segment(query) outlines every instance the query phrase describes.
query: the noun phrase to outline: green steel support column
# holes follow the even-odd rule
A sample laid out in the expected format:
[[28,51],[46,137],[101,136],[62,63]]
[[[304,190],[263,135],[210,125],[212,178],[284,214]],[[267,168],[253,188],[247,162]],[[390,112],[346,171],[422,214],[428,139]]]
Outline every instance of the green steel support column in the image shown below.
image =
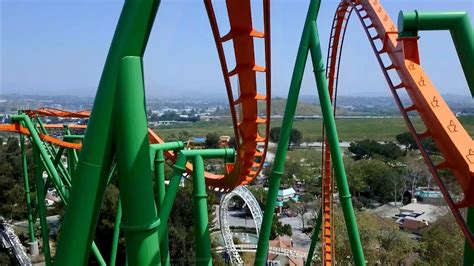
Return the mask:
[[111,251],[110,260],[110,264],[108,265],[114,266],[116,262],[116,259],[118,246],[120,231],[120,227],[122,215],[121,201],[119,196],[117,205],[116,220],[115,220],[113,236]]
[[161,224],[158,229],[158,234],[160,238],[160,243],[162,240],[164,235],[167,230],[168,224],[168,219],[170,215],[173,205],[179,186],[182,176],[186,171],[185,165],[187,161],[186,156],[183,155],[181,151],[180,153],[179,151],[177,159],[173,167],[173,173],[169,179],[169,183],[162,206],[160,206],[159,216]]
[[465,12],[424,12],[414,11],[408,12],[400,11],[398,18],[398,28],[401,35],[407,34],[417,36],[417,31],[440,30],[449,30],[455,46],[462,68],[470,89],[472,97],[474,97],[474,32],[469,15]]
[[117,168],[117,163],[115,163],[117,162],[113,163],[109,173],[107,184],[110,184],[111,181],[114,176],[115,173]]
[[191,159],[196,156],[200,156],[205,159],[224,158],[228,162],[234,161],[235,157],[235,150],[227,148],[225,149],[218,149],[196,150],[181,150],[178,154],[178,156],[174,166],[173,173],[169,179],[170,181],[165,196],[162,206],[160,209],[159,215],[161,222],[158,232],[159,232],[160,241],[162,240],[163,236],[168,224],[168,220],[179,186],[182,176],[186,171],[185,165],[188,159]]
[[[71,159],[73,164],[72,166],[72,170],[70,174],[71,179],[72,181],[72,174],[78,161],[78,157],[77,150],[73,149],[69,149],[68,151],[68,155],[69,157],[69,152],[71,152]],[[81,142],[84,138],[84,135],[74,135],[70,134],[69,128],[67,126],[67,133],[69,134],[64,136],[64,141],[67,141],[74,142],[74,140],[81,140]]]
[[75,166],[74,149],[68,149],[67,152],[67,167],[68,173],[72,182],[72,177],[74,172]]
[[313,258],[316,245],[316,244],[319,240],[319,233],[321,228],[322,220],[322,208],[318,214],[315,226],[313,230],[313,233],[311,242],[310,247],[308,253],[307,260],[306,258],[305,266],[311,266],[313,262]]
[[156,153],[154,161],[155,186],[155,200],[157,207],[159,213],[159,209],[163,202],[166,190],[165,185],[165,163],[164,154],[163,150],[159,149]]
[[186,150],[182,150],[181,153],[187,157],[185,158],[191,159],[196,156],[200,156],[204,159],[223,159],[227,162],[233,161],[235,158],[235,150],[231,148],[222,148],[220,149],[208,149]]
[[44,126],[44,125],[39,117],[39,116],[36,115],[35,118],[38,123],[39,124],[41,133],[46,134],[44,135],[49,135],[45,127]]
[[165,151],[172,150],[177,152],[178,151],[184,149],[184,143],[181,141],[171,141],[173,142],[168,142],[157,144],[151,144],[150,147],[151,149],[156,151],[161,150]]
[[39,152],[37,147],[33,146],[34,171],[36,184],[36,189],[40,219],[40,222],[42,234],[42,249],[44,256],[46,265],[52,265],[51,258],[49,243],[49,233],[47,221],[47,215],[45,203],[45,199],[44,182],[42,174],[41,160]]
[[[463,261],[464,266],[470,266],[474,265],[474,249],[470,247],[468,241],[465,241],[464,252],[464,263]],[[466,222],[471,232],[474,232],[474,208],[467,208],[467,215]]]
[[60,162],[63,153],[65,149],[64,147],[60,147],[57,151],[55,156],[54,158],[53,165],[56,167],[61,161]]
[[98,248],[95,243],[96,242],[92,242],[91,246],[91,250],[96,259],[98,264],[102,266],[105,266],[106,264],[106,263],[101,254]]
[[310,3],[298,51],[290,85],[287,102],[281,128],[280,137],[278,144],[271,176],[269,182],[269,189],[265,206],[264,215],[261,227],[255,261],[255,265],[262,266],[266,264],[267,257],[269,246],[269,241],[274,212],[276,204],[277,195],[284,169],[285,161],[296,108],[306,61],[307,61],[309,45],[309,26],[311,22],[315,20],[320,4],[318,0],[312,0]]
[[[65,185],[70,189],[72,185],[71,184],[71,177],[68,171],[64,167],[64,166],[61,161],[61,158],[66,148],[62,147],[60,147],[56,150],[56,154],[50,158],[54,158],[53,165],[60,170],[62,176],[64,177]],[[64,179],[60,179],[62,183],[62,181]]]
[[[154,163],[155,169],[154,168],[155,176],[155,195],[156,199],[155,200],[157,207],[157,211],[159,212],[162,206],[165,196],[166,189],[165,188],[165,164],[164,153],[162,149],[156,151],[156,154]],[[162,265],[170,265],[169,245],[168,240],[168,230],[165,230],[164,234],[160,242],[160,246],[161,260]]]
[[57,254],[55,261],[58,265],[84,265],[88,261],[90,246],[92,242],[105,189],[114,152],[113,143],[114,126],[112,122],[114,118],[114,102],[116,91],[119,66],[123,56],[143,56],[160,0],[126,0],[121,13],[100,81],[88,125],[78,163],[76,167],[71,194],[70,208],[65,215],[61,233],[58,243]]
[[37,148],[39,154],[41,155],[39,160],[43,163],[44,168],[48,173],[49,178],[51,178],[57,189],[59,195],[62,200],[66,201],[68,195],[64,185],[60,179],[58,174],[50,157],[33,124],[27,115],[12,115],[11,117],[12,121],[23,121],[25,125],[30,132],[30,136],[33,141],[32,142],[33,146]]
[[[165,167],[164,150],[173,150],[176,152],[184,148],[184,143],[180,141],[172,142],[158,144],[154,144],[150,145],[151,149],[156,151],[154,163],[155,179],[155,193],[157,209],[160,214],[163,204],[165,197],[166,190],[165,185]],[[160,245],[161,261],[162,265],[170,265],[169,245],[168,236],[168,232],[167,227],[163,227],[163,232],[159,234],[160,238]],[[177,180],[179,185],[179,180],[176,178],[173,180]]]
[[[75,168],[75,165],[77,161],[77,159],[74,152],[76,150],[72,149],[68,149],[67,152],[67,163],[68,167],[67,168],[70,179],[71,180],[72,180],[72,176]],[[69,126],[66,125],[64,126],[65,130],[65,135],[63,139],[65,141],[75,142],[73,141],[76,139],[83,139],[83,135],[72,135],[70,131]]]
[[[57,157],[58,159],[57,163],[53,164],[57,167],[59,173],[58,177],[60,181],[64,180],[64,182],[67,187],[67,188],[71,188],[71,178],[68,171],[65,167],[63,163],[60,163],[60,161],[63,151],[64,153],[64,148],[62,147],[57,148],[59,149],[55,149],[54,146],[48,147],[45,142],[45,144],[46,150],[51,158],[55,158],[55,162]],[[59,155],[59,151],[61,152]],[[60,177],[62,176],[63,178]]]
[[[61,162],[61,164],[57,164],[57,168],[59,172],[60,175],[58,175],[59,180],[61,180],[60,176],[63,176],[66,184],[69,189],[71,186],[70,181],[71,179],[69,174],[67,170]],[[49,143],[44,143],[44,146],[51,158],[54,158],[57,153],[57,150],[53,144]],[[46,135],[49,135],[41,120],[39,116],[34,117],[38,123],[40,127],[40,132],[41,132]],[[34,124],[32,120],[33,126]],[[61,148],[62,147],[58,148],[61,149]],[[58,156],[61,157],[61,155]]]
[[84,135],[73,135],[69,134],[71,135],[65,135],[64,137],[64,141],[73,142],[71,141],[78,140],[82,140],[84,139]]
[[123,216],[122,229],[124,232],[129,265],[160,265],[159,240],[157,228],[160,223],[157,214],[154,198],[152,179],[150,155],[150,149],[148,141],[148,134],[142,66],[141,57],[127,56],[122,59],[119,75],[118,86],[116,97],[117,117],[117,139],[120,135],[121,144],[116,146],[120,194]]
[[335,121],[325,73],[325,68],[322,55],[316,22],[313,22],[311,26],[310,45],[311,56],[313,65],[324,123],[334,168],[341,206],[344,214],[344,217],[355,265],[365,265],[365,260],[359,234],[355,215],[352,204],[350,192],[339,143],[336,125]]
[[206,190],[204,172],[204,162],[202,157],[198,155],[194,158],[193,167],[193,187],[194,219],[195,243],[196,265],[212,265],[211,250],[208,215]]
[[[57,168],[56,172],[59,171],[59,172],[56,179],[62,184],[63,183],[61,177],[62,176],[63,176],[67,187],[69,188],[71,187],[70,178],[67,171],[64,166],[64,165],[59,163],[59,160],[61,156],[64,149],[63,147],[59,147],[59,149],[56,149],[51,143],[43,142],[43,145],[47,153],[50,157],[51,158],[57,158],[58,160],[55,159],[54,164]],[[39,116],[35,116],[36,121],[37,121],[39,126],[40,126],[39,130],[42,134],[47,135],[49,135],[41,120]],[[49,176],[54,175],[45,165],[45,170],[47,171]],[[37,129],[36,125],[35,125],[34,121],[31,121],[35,130]],[[62,151],[59,154],[58,151]],[[67,189],[66,192],[68,192]]]
[[[68,195],[63,184],[62,183],[51,159],[36,131],[33,124],[27,115],[20,115],[18,116],[11,116],[12,121],[22,121],[30,132],[30,136],[32,140],[33,151],[37,150],[36,151],[37,157],[35,164],[37,163],[42,164],[48,175],[48,180],[52,180],[64,205],[68,205]],[[100,265],[105,265],[105,262],[102,257],[95,243],[91,243],[92,245],[92,250],[98,261]],[[46,192],[45,184],[41,183],[43,194]],[[40,207],[42,202],[44,206],[44,195],[43,196],[43,201],[38,200],[38,204]],[[40,220],[44,216],[41,212],[40,208]],[[42,180],[42,171],[40,174]]]
[[22,134],[20,134],[20,143],[22,162],[23,173],[24,183],[26,201],[27,207],[28,219],[28,223],[29,241],[31,242],[35,242],[34,227],[33,215],[31,206],[30,189],[29,185],[28,168],[26,152],[25,140],[25,136]]
[[[58,165],[57,163],[57,168],[60,175],[58,175],[59,180],[64,180],[65,186],[67,186],[67,188],[71,188],[72,184],[71,183],[71,178],[68,172],[63,163],[59,163]],[[46,150],[51,154],[51,157],[54,157],[53,153],[54,152],[50,150]],[[60,177],[62,176],[63,178]],[[68,191],[67,189],[66,191]]]

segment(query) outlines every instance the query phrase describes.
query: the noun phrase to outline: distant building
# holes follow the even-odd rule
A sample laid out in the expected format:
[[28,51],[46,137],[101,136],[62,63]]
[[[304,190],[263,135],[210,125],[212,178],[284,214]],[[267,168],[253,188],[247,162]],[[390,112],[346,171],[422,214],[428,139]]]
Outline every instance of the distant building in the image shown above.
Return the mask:
[[448,209],[446,207],[442,206],[438,206],[430,204],[419,203],[415,200],[413,200],[413,202],[400,208],[400,213],[413,214],[410,216],[416,216],[413,218],[416,218],[420,220],[424,220],[430,223],[432,223],[436,221],[439,217],[444,215],[448,213]]
[[187,147],[191,149],[204,149],[205,147],[205,142],[206,138],[204,137],[193,137],[188,140],[188,142]]
[[176,121],[158,121],[158,125],[167,125],[165,126],[169,125],[172,125],[176,123]]
[[224,147],[229,147],[229,143],[231,138],[230,136],[220,136],[219,139],[219,147],[226,148]]
[[278,191],[277,200],[282,202],[286,202],[290,200],[291,199],[293,199],[297,201],[298,197],[296,193],[295,189],[291,188],[286,188],[288,189],[281,189]]
[[403,195],[403,204],[409,204],[412,200],[414,197],[417,201],[430,204],[444,204],[444,198],[439,188],[435,187],[417,187],[414,192],[411,190],[407,190]]
[[[304,261],[302,258],[298,258],[290,256],[281,255],[273,254],[269,253],[271,254],[268,254],[268,260],[267,265],[278,266],[288,265],[293,266],[302,266],[304,265]],[[297,248],[293,246],[293,243],[291,239],[285,238],[279,236],[273,240],[269,240],[269,245],[275,247],[293,250],[306,252],[306,250],[302,248]]]
[[277,195],[276,210],[277,213],[281,213],[283,209],[284,203],[290,201],[288,200],[292,200],[296,202],[299,200],[299,197],[294,188],[289,188],[285,189],[281,189],[279,190]]
[[432,204],[428,204],[418,203],[416,199],[412,199],[412,203],[404,206],[399,209],[400,212],[393,217],[402,229],[409,231],[413,233],[420,233],[420,230],[424,228],[429,226],[429,224],[434,222],[440,217],[448,213],[448,209],[443,206],[437,206]]
[[433,204],[440,204],[444,203],[444,199],[442,193],[439,189],[432,189],[418,188],[415,192],[414,194],[416,199],[419,201],[426,203]]

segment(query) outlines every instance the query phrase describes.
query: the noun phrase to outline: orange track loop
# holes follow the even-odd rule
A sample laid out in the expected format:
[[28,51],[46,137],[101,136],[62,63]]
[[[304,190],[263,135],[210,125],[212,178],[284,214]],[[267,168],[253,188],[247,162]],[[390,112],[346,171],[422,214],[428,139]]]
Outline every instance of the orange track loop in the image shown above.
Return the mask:
[[[257,31],[252,25],[251,7],[250,0],[227,0],[226,4],[230,25],[230,32],[221,37],[218,27],[211,0],[205,0],[206,9],[208,13],[221,64],[235,130],[235,137],[237,141],[237,156],[236,163],[230,167],[231,171],[224,176],[208,176],[207,181],[208,186],[229,190],[241,184],[247,184],[253,180],[261,169],[267,151],[270,114],[270,53],[269,0],[263,0],[264,20],[264,32]],[[255,61],[254,38],[265,38],[265,67],[257,65]],[[236,65],[232,71],[228,70],[222,43],[232,40],[234,49]],[[258,94],[256,72],[265,72],[266,84],[266,95]],[[239,83],[239,94],[235,101],[230,78],[236,75]],[[265,101],[266,108],[265,117],[259,117],[258,101]],[[261,137],[258,124],[265,124],[265,135]],[[259,145],[263,145],[263,151],[258,150]],[[240,112],[238,116],[236,109]]]
[[[409,129],[418,145],[424,137],[431,136],[445,159],[440,165],[434,166],[429,156],[423,147],[420,150],[449,207],[470,245],[474,247],[474,237],[467,227],[458,208],[465,207],[474,207],[474,142],[445,102],[420,65],[417,38],[410,37],[398,38],[397,28],[381,5],[379,0],[344,0],[339,5],[338,12],[345,10],[336,16],[341,26],[333,27],[329,46],[332,51],[328,60],[328,79],[337,82],[332,87],[337,87],[338,72],[342,46],[341,31],[346,29],[347,23],[342,26],[343,22],[349,18],[350,13],[354,8],[365,29],[380,66]],[[451,170],[464,193],[464,198],[455,204],[437,171],[444,168]],[[417,111],[426,128],[425,132],[418,133],[412,123],[408,113]],[[400,90],[405,90],[412,102],[412,106],[404,106],[399,96]],[[401,82],[395,85],[390,71],[396,72]],[[391,64],[386,66],[381,56],[387,56]],[[380,43],[379,48],[376,43]]]

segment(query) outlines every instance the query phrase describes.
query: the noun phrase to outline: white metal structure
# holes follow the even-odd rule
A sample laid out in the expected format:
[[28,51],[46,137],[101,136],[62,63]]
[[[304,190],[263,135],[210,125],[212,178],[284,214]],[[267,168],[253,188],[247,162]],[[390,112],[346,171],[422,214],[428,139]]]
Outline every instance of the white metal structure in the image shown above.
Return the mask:
[[26,253],[24,248],[11,226],[0,215],[0,246],[9,251],[20,265],[32,265],[27,254]]
[[[279,247],[269,246],[269,253],[288,257],[292,257],[306,259],[307,257],[307,252],[305,252],[297,250],[284,248]],[[253,244],[241,244],[239,245],[234,245],[235,250],[238,252],[251,252],[255,253],[257,249],[257,245]],[[217,253],[221,253],[225,251],[226,251],[226,247],[218,247],[214,249]]]
[[228,210],[229,202],[230,204],[232,198],[236,196],[242,198],[249,208],[254,222],[256,226],[256,232],[258,237],[263,217],[262,211],[256,199],[250,191],[244,186],[239,186],[227,194],[221,199],[219,211],[219,219],[221,231],[223,238],[226,250],[230,256],[233,265],[243,265],[244,262],[239,254],[239,251],[233,240],[233,236],[229,226],[228,215],[229,215]]

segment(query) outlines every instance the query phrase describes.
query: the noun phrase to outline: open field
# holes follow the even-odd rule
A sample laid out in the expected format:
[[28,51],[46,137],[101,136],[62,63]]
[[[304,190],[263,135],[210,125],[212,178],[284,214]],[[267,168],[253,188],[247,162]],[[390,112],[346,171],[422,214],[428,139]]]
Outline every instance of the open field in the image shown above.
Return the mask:
[[[361,140],[366,138],[384,141],[395,140],[395,136],[400,133],[408,130],[402,118],[344,118],[336,120],[341,141],[346,141]],[[233,130],[231,120],[222,120],[216,121],[189,123],[170,126],[156,129],[159,134],[166,139],[171,134],[186,130],[191,136],[202,137],[211,132],[215,132],[221,135],[233,135]],[[304,140],[314,141],[321,137],[322,120],[319,119],[315,120],[296,120],[293,126],[302,132]],[[464,127],[472,137],[474,135],[474,116],[464,116],[459,118]],[[420,118],[413,118],[414,125],[421,130],[423,127]],[[274,119],[272,122],[272,127],[276,127],[281,126],[281,119]]]

